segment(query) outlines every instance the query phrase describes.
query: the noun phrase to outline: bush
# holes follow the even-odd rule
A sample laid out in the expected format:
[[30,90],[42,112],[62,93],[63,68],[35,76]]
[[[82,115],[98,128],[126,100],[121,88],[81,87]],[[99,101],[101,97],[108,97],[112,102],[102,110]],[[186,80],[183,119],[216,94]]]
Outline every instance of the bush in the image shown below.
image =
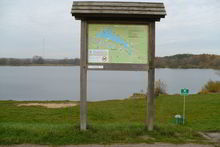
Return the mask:
[[199,93],[200,94],[215,93],[220,93],[220,81],[211,81],[211,80],[207,82]]
[[166,83],[162,81],[160,79],[156,81],[155,84],[155,96],[159,96],[161,94],[167,94],[167,87]]

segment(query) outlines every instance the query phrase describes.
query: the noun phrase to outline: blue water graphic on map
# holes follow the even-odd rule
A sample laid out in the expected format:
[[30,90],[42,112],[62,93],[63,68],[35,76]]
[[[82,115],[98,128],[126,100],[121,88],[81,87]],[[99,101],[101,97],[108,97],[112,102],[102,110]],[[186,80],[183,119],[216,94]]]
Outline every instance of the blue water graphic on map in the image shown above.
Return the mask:
[[129,44],[122,39],[118,36],[113,33],[111,29],[105,29],[99,33],[96,34],[97,39],[98,38],[102,38],[113,41],[124,46],[124,47],[128,49],[128,54],[130,55],[132,54],[131,50],[132,51],[129,47]]

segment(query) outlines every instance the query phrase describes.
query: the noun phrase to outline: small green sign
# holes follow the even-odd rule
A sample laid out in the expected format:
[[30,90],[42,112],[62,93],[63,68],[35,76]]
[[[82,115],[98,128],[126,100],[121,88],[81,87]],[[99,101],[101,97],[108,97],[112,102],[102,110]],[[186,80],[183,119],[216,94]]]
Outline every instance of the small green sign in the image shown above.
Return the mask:
[[187,96],[189,93],[189,89],[185,88],[183,89],[181,89],[181,95]]

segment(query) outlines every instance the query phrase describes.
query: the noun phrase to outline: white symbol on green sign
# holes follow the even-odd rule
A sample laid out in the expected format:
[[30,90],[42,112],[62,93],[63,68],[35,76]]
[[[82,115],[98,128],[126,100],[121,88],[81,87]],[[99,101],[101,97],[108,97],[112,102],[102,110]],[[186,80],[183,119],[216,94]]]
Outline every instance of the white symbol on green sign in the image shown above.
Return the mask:
[[189,89],[183,88],[185,89],[181,89],[181,95],[187,96],[189,93]]

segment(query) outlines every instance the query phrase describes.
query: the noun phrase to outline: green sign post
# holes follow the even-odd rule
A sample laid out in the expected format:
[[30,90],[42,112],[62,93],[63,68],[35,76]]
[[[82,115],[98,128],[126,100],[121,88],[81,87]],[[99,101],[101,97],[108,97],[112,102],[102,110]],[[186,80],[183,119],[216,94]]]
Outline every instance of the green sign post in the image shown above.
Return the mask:
[[184,95],[183,109],[183,125],[185,122],[185,96],[188,96],[189,92],[189,89],[185,88],[184,88],[182,89],[181,89],[180,93],[183,97]]

